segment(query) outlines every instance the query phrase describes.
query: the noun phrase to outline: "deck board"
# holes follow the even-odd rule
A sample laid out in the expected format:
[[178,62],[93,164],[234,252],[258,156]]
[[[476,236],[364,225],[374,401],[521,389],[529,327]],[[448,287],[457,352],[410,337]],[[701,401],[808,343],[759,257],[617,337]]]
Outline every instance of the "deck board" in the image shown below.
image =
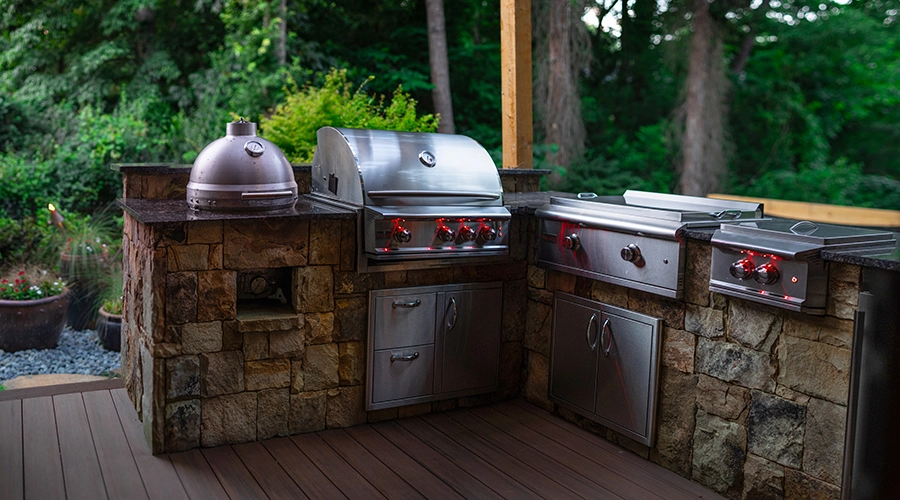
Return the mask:
[[3,424],[4,429],[0,434],[0,498],[12,500],[20,500],[24,498],[24,473],[22,423],[22,402],[17,400],[11,401],[0,401],[0,420]]
[[0,419],[6,428],[0,435],[0,499],[150,498],[156,500],[269,498],[274,499],[405,498],[539,498],[720,499],[724,498],[616,445],[521,400],[427,415],[243,444],[152,456],[143,434],[143,428],[123,387],[107,383],[80,386],[81,390],[20,390],[21,399],[6,397],[0,400]]

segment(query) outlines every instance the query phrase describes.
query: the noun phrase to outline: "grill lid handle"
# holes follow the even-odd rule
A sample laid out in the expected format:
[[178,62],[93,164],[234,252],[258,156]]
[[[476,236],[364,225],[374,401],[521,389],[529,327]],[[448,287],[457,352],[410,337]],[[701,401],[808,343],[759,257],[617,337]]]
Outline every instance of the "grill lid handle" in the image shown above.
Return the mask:
[[382,190],[378,191],[368,191],[368,196],[373,199],[378,199],[402,197],[422,197],[475,198],[489,200],[496,200],[500,198],[500,193],[480,192],[454,191],[430,191],[408,190]]

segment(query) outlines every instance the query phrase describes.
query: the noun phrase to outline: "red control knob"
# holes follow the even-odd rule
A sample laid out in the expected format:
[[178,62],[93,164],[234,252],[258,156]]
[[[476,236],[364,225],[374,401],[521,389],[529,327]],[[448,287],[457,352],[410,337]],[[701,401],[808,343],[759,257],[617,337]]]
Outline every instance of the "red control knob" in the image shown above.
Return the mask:
[[476,230],[472,228],[467,225],[462,225],[459,229],[458,233],[461,241],[466,242],[474,241],[477,236]]
[[393,236],[394,240],[400,243],[408,243],[412,239],[411,231],[406,228],[401,226],[397,226],[394,231]]
[[455,232],[450,228],[443,224],[437,228],[437,236],[440,241],[445,242],[450,242],[454,240],[456,236]]
[[774,264],[770,262],[756,268],[754,279],[759,283],[765,285],[771,285],[777,283],[780,278],[780,274]]
[[497,231],[492,227],[486,225],[482,225],[478,232],[478,239],[485,241],[494,241],[497,236]]
[[752,262],[748,259],[742,259],[742,260],[735,262],[731,265],[729,270],[731,275],[736,278],[743,280],[749,279],[753,277],[756,271],[756,269]]

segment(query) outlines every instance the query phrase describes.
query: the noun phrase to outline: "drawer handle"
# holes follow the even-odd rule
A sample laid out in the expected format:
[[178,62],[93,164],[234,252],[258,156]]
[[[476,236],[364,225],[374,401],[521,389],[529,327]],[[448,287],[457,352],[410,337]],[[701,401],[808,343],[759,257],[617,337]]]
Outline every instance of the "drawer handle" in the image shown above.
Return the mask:
[[[610,318],[606,318],[603,323],[601,330],[600,341],[602,350],[605,358],[609,356],[612,344],[612,332]],[[603,335],[605,333],[607,338],[606,347],[603,346]]]
[[407,361],[407,362],[415,360],[419,357],[419,353],[417,351],[410,355],[403,356],[392,354],[390,358],[390,362],[392,363],[396,361]]
[[592,342],[591,337],[592,326],[596,323],[596,318],[597,320],[596,314],[593,314],[590,319],[585,333],[586,337],[587,344],[590,350],[592,351],[596,348],[597,344],[597,337]]
[[422,302],[417,299],[410,302],[392,302],[392,308],[396,309],[397,307],[404,308],[413,308],[419,306]]
[[448,306],[447,312],[448,314],[452,308],[452,315],[446,324],[448,332],[452,330],[455,326],[457,321],[458,313],[458,307],[454,297],[450,297],[450,302]]

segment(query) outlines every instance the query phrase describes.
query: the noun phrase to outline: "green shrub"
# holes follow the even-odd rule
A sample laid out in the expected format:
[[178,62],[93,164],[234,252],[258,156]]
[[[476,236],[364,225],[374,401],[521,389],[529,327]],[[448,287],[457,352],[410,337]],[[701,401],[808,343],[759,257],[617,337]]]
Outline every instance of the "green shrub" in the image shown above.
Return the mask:
[[347,81],[347,71],[333,69],[326,75],[324,84],[320,89],[309,85],[302,89],[287,90],[285,101],[277,106],[270,117],[260,117],[262,134],[281,148],[291,162],[310,162],[315,149],[317,130],[324,126],[424,132],[433,132],[437,130],[438,117],[430,114],[417,117],[415,108],[416,102],[398,86],[387,106],[383,96],[376,99],[363,92],[364,84],[351,93],[352,84]]

